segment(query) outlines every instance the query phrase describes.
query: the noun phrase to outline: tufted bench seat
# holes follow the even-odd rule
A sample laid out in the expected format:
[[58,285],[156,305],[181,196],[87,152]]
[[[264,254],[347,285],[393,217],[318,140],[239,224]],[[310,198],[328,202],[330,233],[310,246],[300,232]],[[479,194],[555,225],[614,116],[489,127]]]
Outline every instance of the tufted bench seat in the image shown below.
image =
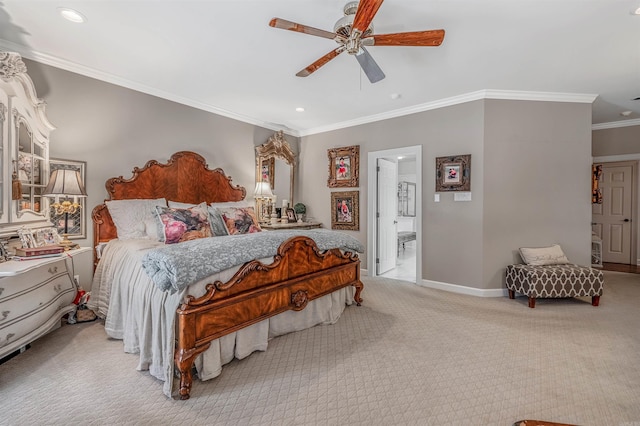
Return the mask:
[[506,275],[506,285],[510,299],[515,299],[515,292],[526,295],[529,299],[529,307],[534,309],[536,298],[559,298],[592,296],[592,306],[598,306],[600,297],[603,291],[604,280],[603,271],[587,267],[569,264],[539,265],[516,264],[507,266]]

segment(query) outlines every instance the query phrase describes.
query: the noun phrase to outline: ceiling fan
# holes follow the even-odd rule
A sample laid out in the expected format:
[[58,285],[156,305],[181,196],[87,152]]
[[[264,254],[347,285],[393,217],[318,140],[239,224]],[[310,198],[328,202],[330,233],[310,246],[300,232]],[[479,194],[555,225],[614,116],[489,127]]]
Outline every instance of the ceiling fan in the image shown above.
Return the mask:
[[345,16],[337,21],[334,28],[334,32],[326,31],[278,18],[273,18],[268,25],[273,27],[298,32],[320,37],[331,39],[338,43],[339,47],[320,58],[296,74],[300,77],[306,77],[345,51],[355,57],[371,83],[377,82],[385,78],[385,75],[373,58],[365,48],[365,46],[439,46],[444,39],[445,31],[441,29],[433,30],[374,35],[372,21],[384,0],[361,0],[348,2],[344,8]]

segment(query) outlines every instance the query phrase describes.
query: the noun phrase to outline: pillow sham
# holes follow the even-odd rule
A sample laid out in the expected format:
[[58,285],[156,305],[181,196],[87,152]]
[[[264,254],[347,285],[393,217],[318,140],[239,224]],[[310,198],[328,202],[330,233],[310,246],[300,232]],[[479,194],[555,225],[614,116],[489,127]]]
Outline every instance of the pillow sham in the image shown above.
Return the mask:
[[521,247],[519,251],[522,259],[526,264],[534,266],[565,264],[569,263],[569,261],[559,245],[556,244],[548,247],[531,248]]
[[211,228],[208,220],[209,214],[206,207],[206,203],[185,209],[164,207],[156,207],[157,215],[162,231],[165,244],[173,244],[194,239],[210,237],[212,236]]
[[240,200],[242,201],[219,202],[213,202],[209,204],[211,207],[218,208],[228,208],[232,207],[237,208],[242,208],[251,207],[254,205],[253,204],[245,200]]
[[[228,235],[228,233],[220,212],[216,208],[205,204],[207,203],[200,203],[205,205],[208,211],[209,215],[209,222],[211,227],[212,235],[215,236],[224,236]],[[185,203],[172,201],[168,201],[168,206],[171,208],[179,208],[183,209],[190,208],[196,206],[196,204]],[[218,204],[228,204],[226,203],[215,203]],[[163,241],[162,239],[159,241]]]
[[261,230],[253,207],[229,207],[225,208],[218,208],[223,219],[229,235],[243,234],[261,232]]
[[198,204],[191,203],[187,203],[179,202],[168,200],[168,207],[171,208],[177,208],[184,209],[194,207],[198,205]]
[[154,220],[155,210],[157,206],[165,207],[167,204],[166,198],[159,198],[157,199],[139,199],[111,200],[105,201],[105,203],[114,223],[117,233],[119,239],[124,240],[138,238],[157,238],[157,235],[148,235],[145,223],[150,220]]
[[207,210],[209,214],[209,218],[211,229],[213,236],[224,236],[229,235],[226,227],[225,222],[220,211],[216,207],[207,206]]

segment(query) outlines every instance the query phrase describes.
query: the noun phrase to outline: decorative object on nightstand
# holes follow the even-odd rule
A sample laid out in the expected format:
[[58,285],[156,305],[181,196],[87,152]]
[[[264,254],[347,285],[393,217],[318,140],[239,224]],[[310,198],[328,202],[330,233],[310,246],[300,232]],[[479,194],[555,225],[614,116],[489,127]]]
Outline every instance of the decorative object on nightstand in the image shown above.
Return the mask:
[[[79,197],[86,197],[87,195],[78,170],[59,169],[53,171],[47,186],[43,192],[43,195],[55,198],[55,202],[50,206],[55,210],[56,214],[64,214],[65,218],[65,224],[63,236],[63,240],[59,243],[67,250],[78,246],[68,239],[68,215],[76,212],[80,207],[78,200]],[[64,199],[60,203],[60,198]]]
[[271,201],[274,196],[271,190],[269,182],[257,182],[254,191],[254,197],[256,201],[256,211],[259,222],[264,223],[270,221],[271,216],[271,212],[274,210]]
[[294,206],[294,210],[296,214],[297,220],[300,223],[305,221],[306,210],[306,206],[302,203],[296,203]]

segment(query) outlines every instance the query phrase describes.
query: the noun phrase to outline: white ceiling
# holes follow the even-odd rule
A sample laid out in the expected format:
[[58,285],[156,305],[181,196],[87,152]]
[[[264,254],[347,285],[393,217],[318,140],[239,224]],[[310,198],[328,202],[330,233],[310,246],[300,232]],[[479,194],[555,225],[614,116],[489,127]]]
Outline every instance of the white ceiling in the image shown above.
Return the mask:
[[[560,100],[579,94],[599,95],[593,104],[593,123],[640,123],[640,101],[631,100],[640,96],[640,17],[629,13],[640,6],[640,0],[387,0],[379,10],[373,22],[376,34],[444,28],[447,34],[441,47],[372,47],[368,49],[387,76],[380,82],[372,85],[362,73],[356,60],[345,52],[307,78],[296,77],[295,73],[338,46],[331,40],[268,27],[269,19],[276,17],[331,31],[347,0],[207,0],[196,1],[30,0],[0,0],[0,47],[38,61],[272,129],[283,129],[292,135],[304,135],[485,96],[503,95],[509,98],[547,96]],[[89,18],[85,24],[73,24],[59,17],[57,7],[75,8]],[[624,111],[633,111],[627,118],[619,114]],[[305,112],[295,112],[296,107],[305,107]]]

